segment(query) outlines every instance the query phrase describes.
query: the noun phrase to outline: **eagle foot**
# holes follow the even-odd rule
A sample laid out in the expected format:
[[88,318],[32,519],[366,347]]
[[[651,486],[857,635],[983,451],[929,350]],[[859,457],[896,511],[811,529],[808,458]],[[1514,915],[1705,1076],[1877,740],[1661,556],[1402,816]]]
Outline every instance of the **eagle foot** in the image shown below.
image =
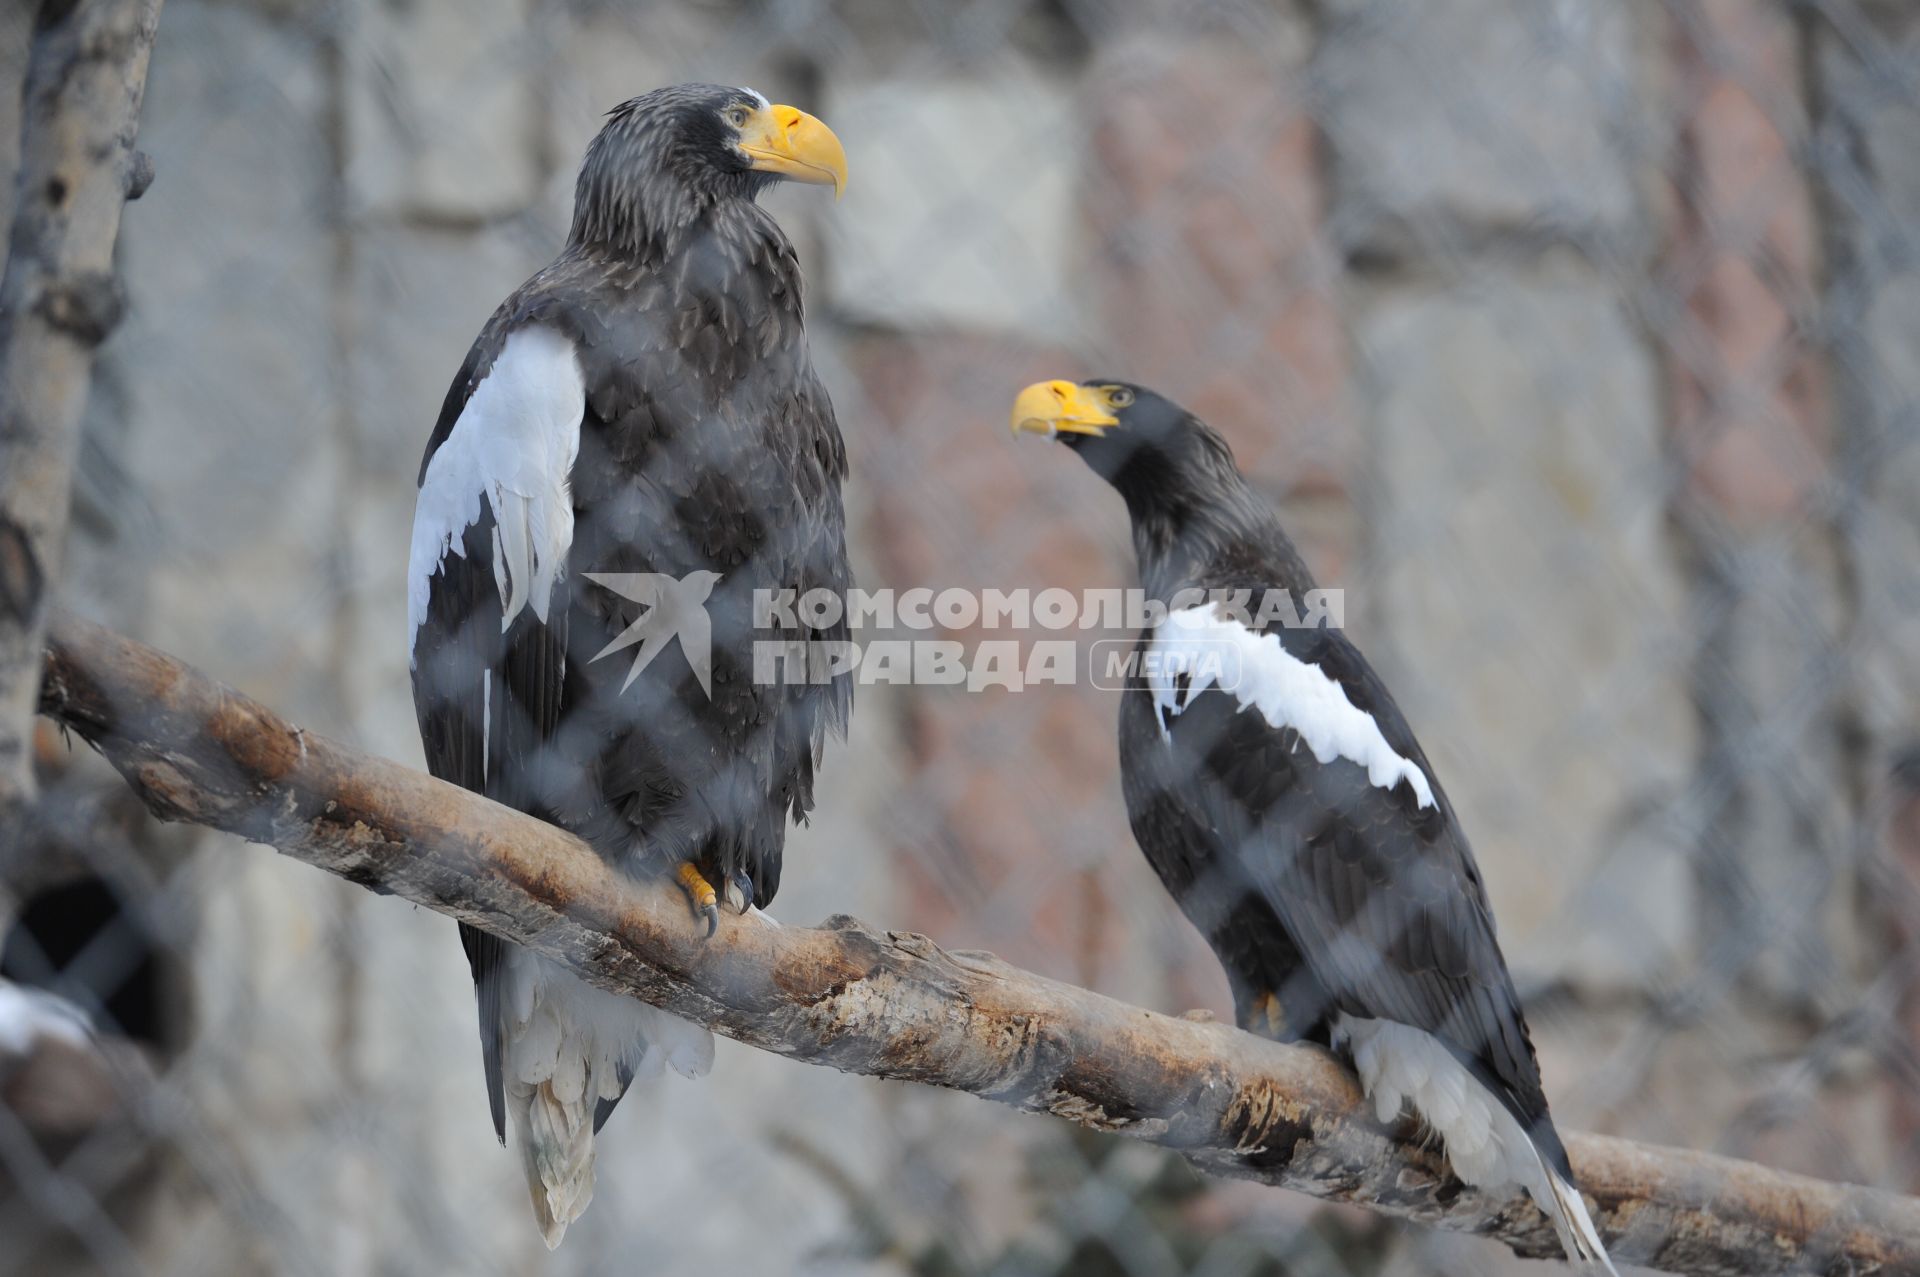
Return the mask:
[[706,921],[706,936],[711,937],[717,929],[718,909],[718,898],[714,887],[708,882],[694,862],[682,861],[677,871],[678,883],[688,896],[696,915],[704,917]]
[[1240,1027],[1245,1031],[1277,1041],[1288,1041],[1286,1012],[1277,995],[1271,991],[1265,991],[1258,995],[1243,1012],[1240,1018]]

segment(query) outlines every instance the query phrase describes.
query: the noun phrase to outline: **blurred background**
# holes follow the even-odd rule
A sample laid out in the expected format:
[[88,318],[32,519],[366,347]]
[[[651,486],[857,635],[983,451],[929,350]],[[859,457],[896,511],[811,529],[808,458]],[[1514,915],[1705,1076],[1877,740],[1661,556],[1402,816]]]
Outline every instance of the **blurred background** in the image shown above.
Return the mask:
[[[749,85],[820,114],[844,139],[853,177],[843,204],[801,187],[769,197],[806,263],[814,348],[854,459],[850,517],[862,585],[1105,588],[1133,579],[1120,501],[1064,451],[1006,438],[1010,394],[1037,376],[1126,375],[1190,404],[1230,437],[1407,709],[1475,841],[1561,1122],[1908,1192],[1920,1186],[1920,12],[1909,0],[1153,0],[721,0],[663,5],[544,0],[168,0],[140,130],[159,177],[126,217],[119,249],[132,310],[99,362],[78,486],[65,600],[339,738],[419,766],[407,677],[403,585],[417,464],[447,384],[491,308],[560,246],[578,157],[607,108],[650,87],[691,78]],[[40,744],[48,817],[33,844],[0,851],[0,1273],[1020,1273],[1061,1277],[1521,1272],[1499,1247],[1193,1174],[1170,1155],[941,1092],[841,1076],[722,1042],[712,1077],[635,1088],[601,1138],[597,1203],[551,1258],[534,1230],[519,1169],[489,1130],[467,970],[450,921],[217,835],[149,822],[109,772],[48,729]],[[1007,691],[863,687],[849,744],[831,752],[817,822],[793,838],[776,916],[800,924],[848,911],[1165,1011],[1228,1007],[1225,982],[1127,837],[1115,770],[1116,695],[1087,686]],[[0,199],[8,202],[31,4],[0,14]]]

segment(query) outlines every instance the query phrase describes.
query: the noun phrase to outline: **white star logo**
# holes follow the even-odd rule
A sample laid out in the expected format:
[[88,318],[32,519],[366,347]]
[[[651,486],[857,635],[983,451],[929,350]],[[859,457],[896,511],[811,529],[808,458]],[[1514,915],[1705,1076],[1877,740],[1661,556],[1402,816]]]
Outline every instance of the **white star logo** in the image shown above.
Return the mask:
[[644,607],[638,618],[590,659],[590,663],[626,647],[639,645],[633,664],[620,689],[624,692],[669,642],[678,637],[681,648],[704,693],[711,699],[711,622],[704,605],[722,574],[708,570],[697,570],[680,579],[663,573],[587,573],[585,578]]

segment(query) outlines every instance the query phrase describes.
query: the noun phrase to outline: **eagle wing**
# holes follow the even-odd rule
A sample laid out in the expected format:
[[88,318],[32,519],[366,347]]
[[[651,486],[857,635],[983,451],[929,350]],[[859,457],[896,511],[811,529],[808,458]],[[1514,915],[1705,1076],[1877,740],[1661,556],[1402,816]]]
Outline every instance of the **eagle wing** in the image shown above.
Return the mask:
[[[1321,1014],[1396,1021],[1432,1034],[1531,1131],[1544,1131],[1564,1174],[1565,1156],[1544,1117],[1547,1106],[1515,990],[1499,950],[1485,889],[1464,835],[1406,721],[1371,666],[1340,631],[1325,629],[1275,629],[1264,633],[1204,608],[1174,614],[1149,641],[1162,659],[1132,690],[1126,749],[1135,756],[1162,751],[1151,772],[1156,786],[1178,788],[1212,854],[1226,858],[1230,879],[1250,885],[1284,927],[1328,1003]],[[1129,793],[1130,806],[1141,806],[1149,795]]]
[[[568,608],[552,604],[571,538],[572,512],[567,488],[586,400],[571,343],[549,328],[490,325],[476,343],[450,389],[423,461],[409,566],[411,659],[416,711],[430,773],[521,810],[540,815],[536,761],[562,719],[566,698]],[[496,1134],[506,1136],[501,1054],[506,942],[463,922],[459,930],[476,986],[486,1082]]]

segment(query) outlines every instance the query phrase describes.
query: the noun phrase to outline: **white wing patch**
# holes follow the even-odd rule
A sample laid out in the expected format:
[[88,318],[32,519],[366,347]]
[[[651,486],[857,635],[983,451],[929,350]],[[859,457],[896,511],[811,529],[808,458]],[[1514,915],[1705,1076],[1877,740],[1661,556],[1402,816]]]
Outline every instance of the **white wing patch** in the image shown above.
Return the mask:
[[584,380],[572,342],[549,328],[533,326],[510,333],[491,370],[473,392],[454,427],[428,464],[417,502],[409,562],[408,595],[411,655],[427,612],[431,579],[449,552],[464,556],[463,535],[480,518],[483,496],[495,519],[493,570],[503,603],[503,629],[528,605],[544,623],[554,586],[562,573],[574,526],[568,478],[578,453],[585,402]]
[[[1372,716],[1353,705],[1342,687],[1322,670],[1289,654],[1276,634],[1262,635],[1204,605],[1170,613],[1156,630],[1146,677],[1162,729],[1194,698],[1221,679],[1237,679],[1234,686],[1221,688],[1238,699],[1242,709],[1256,708],[1272,727],[1292,727],[1322,765],[1343,757],[1363,767],[1372,785],[1389,790],[1404,779],[1411,786],[1421,808],[1434,806],[1431,784],[1420,767],[1391,747]],[[1189,679],[1185,699],[1181,698],[1180,676]]]

